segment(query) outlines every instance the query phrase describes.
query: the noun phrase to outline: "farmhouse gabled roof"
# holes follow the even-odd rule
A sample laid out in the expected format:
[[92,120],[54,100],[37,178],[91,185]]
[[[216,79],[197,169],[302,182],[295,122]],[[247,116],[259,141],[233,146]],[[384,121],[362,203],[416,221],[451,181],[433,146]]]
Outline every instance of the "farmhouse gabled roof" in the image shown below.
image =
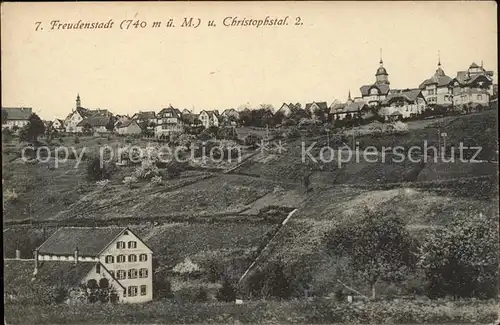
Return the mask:
[[153,111],[147,111],[143,112],[141,111],[135,114],[134,114],[133,118],[136,119],[152,119],[156,118],[156,113]]
[[321,109],[324,110],[326,110],[328,107],[326,102],[314,102],[310,103],[306,103],[305,109],[308,110],[309,110],[312,105],[315,104]]
[[[74,287],[79,285],[81,281],[92,269],[97,262],[80,262],[76,264],[71,262],[51,261],[40,261],[38,272],[35,277],[34,283],[45,283],[49,285],[58,285],[64,287]],[[31,281],[33,277],[34,265],[34,260],[8,260],[4,262],[4,276],[6,288],[6,292],[13,290],[17,290],[25,286],[33,285]]]
[[127,228],[119,227],[101,227],[97,228],[93,227],[65,227],[59,229],[42,244],[38,249],[40,253],[59,255],[73,255],[76,248],[81,256],[96,256],[104,249],[119,235]]
[[96,115],[94,116],[90,116],[84,119],[77,124],[77,126],[83,126],[88,123],[91,127],[98,127],[105,126],[109,125],[112,121],[112,117],[110,116],[106,116]]
[[28,107],[2,107],[2,114],[7,112],[7,120],[28,120],[30,116],[32,113],[32,108]]

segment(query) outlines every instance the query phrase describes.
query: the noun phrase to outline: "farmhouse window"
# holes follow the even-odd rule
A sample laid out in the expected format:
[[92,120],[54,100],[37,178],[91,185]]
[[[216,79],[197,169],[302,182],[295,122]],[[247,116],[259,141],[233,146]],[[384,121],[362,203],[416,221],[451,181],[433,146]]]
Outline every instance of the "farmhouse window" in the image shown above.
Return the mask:
[[117,249],[124,249],[125,247],[125,242],[121,241],[118,241],[116,244]]
[[136,248],[137,246],[137,242],[135,241],[130,241],[128,242],[128,246],[129,250],[131,248]]
[[137,255],[133,254],[132,254],[128,256],[128,261],[131,262],[136,262],[137,260]]
[[131,296],[137,296],[137,286],[129,286],[128,289],[128,294],[129,298]]
[[147,278],[148,276],[148,269],[146,268],[141,268],[139,271],[139,277],[142,278]]
[[114,257],[111,255],[107,255],[105,258],[105,262],[109,264],[112,263],[114,263]]
[[101,270],[101,265],[100,264],[96,264],[96,273],[98,273],[99,274]]
[[125,270],[119,270],[117,273],[117,279],[120,280],[124,279],[126,278],[126,274]]
[[147,261],[147,254],[140,254],[139,259],[141,262]]
[[141,296],[143,296],[147,294],[147,286],[145,285],[141,285],[140,290]]
[[117,258],[117,263],[124,263],[125,261],[125,255],[118,255]]
[[129,279],[133,279],[137,278],[137,270],[135,269],[132,269],[128,270],[128,277]]

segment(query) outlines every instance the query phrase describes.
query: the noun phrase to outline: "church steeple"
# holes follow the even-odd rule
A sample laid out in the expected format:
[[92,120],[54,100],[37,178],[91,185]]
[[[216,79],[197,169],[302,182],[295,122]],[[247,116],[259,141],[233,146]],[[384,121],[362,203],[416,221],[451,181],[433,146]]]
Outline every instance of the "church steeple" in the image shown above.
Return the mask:
[[438,50],[438,67],[442,66],[441,65],[440,56],[440,50]]
[[380,48],[380,62],[379,60],[380,67],[383,67],[382,51],[382,48]]
[[349,88],[348,97],[348,101],[349,101],[353,100],[351,98],[351,93]]
[[81,102],[80,97],[78,92],[76,100],[76,108],[82,107],[81,106]]

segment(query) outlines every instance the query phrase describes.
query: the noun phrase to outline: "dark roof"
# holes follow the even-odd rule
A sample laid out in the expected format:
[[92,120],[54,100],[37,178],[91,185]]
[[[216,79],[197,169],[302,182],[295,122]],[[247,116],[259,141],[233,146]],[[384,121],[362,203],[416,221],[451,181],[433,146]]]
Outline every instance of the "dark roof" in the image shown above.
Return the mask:
[[130,120],[124,120],[119,122],[114,126],[117,128],[122,128],[127,127],[133,123],[137,124],[141,129],[142,129],[141,125],[135,120]]
[[161,117],[166,113],[172,113],[173,118],[174,117],[181,118],[182,114],[180,110],[171,106],[167,108],[163,108],[157,115],[157,117]]
[[388,104],[392,100],[397,98],[401,98],[410,103],[414,103],[419,95],[421,94],[421,90],[419,89],[407,89],[409,90],[404,90],[400,92],[390,93],[387,97],[383,102],[383,104]]
[[388,75],[388,74],[385,68],[384,67],[380,67],[377,69],[376,76],[379,75]]
[[79,126],[83,126],[88,123],[91,127],[95,127],[106,126],[113,122],[112,117],[110,116],[97,115],[93,115],[84,119],[76,125]]
[[424,89],[427,85],[436,84],[438,88],[439,87],[446,86],[452,81],[452,78],[446,75],[443,70],[439,67],[431,78],[427,79],[419,85],[419,89]]
[[365,102],[351,102],[349,103],[337,104],[336,106],[332,107],[332,109],[331,113],[333,114],[337,114],[348,113],[357,112],[364,108],[368,106]]
[[306,110],[310,110],[310,107],[314,104],[315,104],[321,109],[326,110],[328,107],[326,102],[314,102],[310,103],[307,103],[305,107]]
[[385,84],[372,84],[370,85],[365,85],[360,88],[360,91],[363,96],[365,96],[369,95],[369,90],[374,87],[379,89],[380,93],[383,95],[389,94],[388,93],[390,88],[389,85]]
[[69,288],[78,286],[83,278],[92,270],[97,262],[80,262],[76,264],[74,262],[54,261],[39,261],[39,267],[36,276],[33,276],[34,266],[34,260],[4,260],[4,282],[5,286],[4,290],[9,293],[17,292],[24,287],[30,287],[34,284],[40,284],[55,285]]
[[77,247],[80,255],[85,256],[96,256],[112,242],[120,233],[126,229],[122,227],[102,227],[98,228],[90,227],[67,227],[59,229],[42,244],[39,248],[39,253],[44,253],[58,255],[73,255],[76,247]]
[[[218,118],[219,117],[219,113],[218,110],[203,110],[202,112],[206,112],[209,116],[210,117],[214,117],[212,116],[216,115],[214,116]],[[199,113],[201,114],[201,112]]]
[[479,67],[475,62],[471,62],[473,63],[468,67],[471,68],[479,68]]
[[135,114],[134,114],[133,118],[136,119],[141,119],[145,120],[148,119],[152,119],[156,118],[156,114],[155,111],[147,111],[143,112],[141,111]]
[[32,108],[28,107],[2,107],[2,114],[7,113],[7,120],[28,120],[30,116],[32,113]]
[[227,114],[231,112],[238,113],[234,108],[230,108],[232,109],[227,109],[222,112],[222,116],[223,115]]

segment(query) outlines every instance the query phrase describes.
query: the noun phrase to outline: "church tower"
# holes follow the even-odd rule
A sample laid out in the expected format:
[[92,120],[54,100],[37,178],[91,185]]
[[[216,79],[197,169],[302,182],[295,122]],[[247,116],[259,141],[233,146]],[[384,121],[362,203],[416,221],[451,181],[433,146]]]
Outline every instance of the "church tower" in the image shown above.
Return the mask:
[[76,100],[76,108],[80,108],[81,106],[81,102],[80,97],[78,92]]
[[385,84],[389,85],[390,83],[388,79],[388,74],[386,70],[383,66],[382,53],[382,48],[380,51],[380,58],[379,65],[380,63],[379,69],[378,67],[375,77],[376,75],[376,84]]
[[349,104],[353,102],[351,97],[351,93],[349,89],[347,103]]

